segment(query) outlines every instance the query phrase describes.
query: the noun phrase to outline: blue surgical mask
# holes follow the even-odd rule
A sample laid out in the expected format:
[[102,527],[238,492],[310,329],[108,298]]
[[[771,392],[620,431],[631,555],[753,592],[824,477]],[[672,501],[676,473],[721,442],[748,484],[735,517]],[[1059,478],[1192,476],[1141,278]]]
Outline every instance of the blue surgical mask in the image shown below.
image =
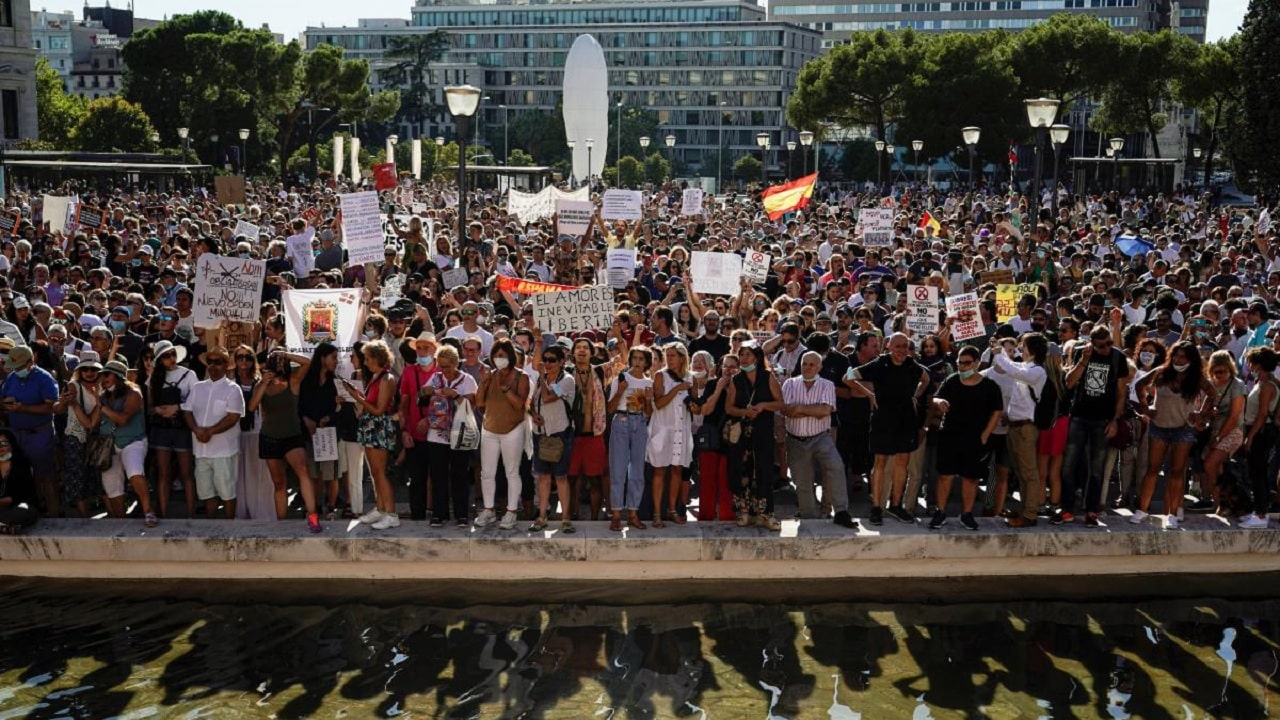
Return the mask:
[[121,332],[125,330],[127,326],[125,321],[110,320],[110,325],[111,329],[116,332]]
[[958,372],[961,379],[968,379],[972,377],[976,374],[977,370],[962,370]]
[[140,259],[136,258],[135,258],[130,261],[131,266],[135,267],[139,267],[142,263]]
[[25,379],[29,376],[30,372],[30,368],[24,368],[26,369],[17,370],[13,373],[20,379]]
[[741,371],[749,373],[755,371],[757,365],[753,363],[749,364],[741,365]]
[[415,359],[418,365],[423,367],[427,367],[431,366],[434,362],[434,357],[430,355],[425,356],[420,356]]

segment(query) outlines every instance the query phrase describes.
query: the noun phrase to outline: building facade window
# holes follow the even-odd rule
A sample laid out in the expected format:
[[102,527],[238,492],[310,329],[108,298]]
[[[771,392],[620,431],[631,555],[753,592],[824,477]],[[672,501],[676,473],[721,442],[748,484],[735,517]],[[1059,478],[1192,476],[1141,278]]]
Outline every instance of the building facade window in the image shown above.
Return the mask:
[[13,89],[0,90],[0,103],[1,107],[0,114],[3,124],[3,135],[6,140],[15,140],[20,138],[18,96],[18,91]]

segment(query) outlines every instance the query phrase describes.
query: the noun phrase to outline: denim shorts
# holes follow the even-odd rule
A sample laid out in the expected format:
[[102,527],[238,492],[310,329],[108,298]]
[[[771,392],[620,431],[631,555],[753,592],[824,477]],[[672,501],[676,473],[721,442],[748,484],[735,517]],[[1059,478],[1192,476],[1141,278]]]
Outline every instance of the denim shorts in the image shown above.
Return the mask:
[[1168,444],[1193,444],[1197,438],[1197,432],[1191,428],[1186,426],[1174,428],[1162,428],[1153,424],[1149,426],[1149,439],[1156,440]]

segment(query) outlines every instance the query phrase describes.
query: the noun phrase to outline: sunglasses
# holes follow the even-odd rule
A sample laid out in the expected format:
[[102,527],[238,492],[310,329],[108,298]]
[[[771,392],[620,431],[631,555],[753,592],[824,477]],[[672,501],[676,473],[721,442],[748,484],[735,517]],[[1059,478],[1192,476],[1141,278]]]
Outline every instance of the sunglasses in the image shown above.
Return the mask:
[[228,360],[221,358],[214,358],[208,360],[205,364],[209,366],[222,365],[226,365]]
[[250,362],[254,360],[253,356],[245,355],[239,355],[235,357],[235,361],[242,362]]
[[543,357],[542,360],[543,363],[555,363],[559,362],[559,359],[554,357]]
[[459,312],[461,316],[472,316],[477,314],[477,311],[473,310],[463,310]]

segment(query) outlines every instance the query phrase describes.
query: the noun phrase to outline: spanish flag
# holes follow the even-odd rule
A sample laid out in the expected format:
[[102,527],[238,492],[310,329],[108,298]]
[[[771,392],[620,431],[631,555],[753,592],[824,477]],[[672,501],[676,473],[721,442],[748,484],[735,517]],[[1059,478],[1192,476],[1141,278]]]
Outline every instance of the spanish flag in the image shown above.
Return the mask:
[[918,224],[919,228],[931,227],[935,236],[939,235],[941,231],[941,224],[932,216],[930,212],[925,211],[921,219]]
[[787,183],[769,188],[762,195],[764,208],[771,220],[775,220],[789,212],[806,207],[813,193],[817,177],[817,172]]

